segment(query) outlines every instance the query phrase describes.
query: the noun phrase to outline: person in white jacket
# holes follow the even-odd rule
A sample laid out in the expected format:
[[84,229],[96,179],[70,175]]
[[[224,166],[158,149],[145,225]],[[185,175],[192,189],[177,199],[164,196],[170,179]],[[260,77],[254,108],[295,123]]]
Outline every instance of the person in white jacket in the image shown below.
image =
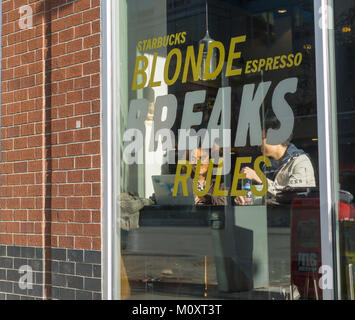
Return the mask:
[[[270,145],[266,143],[265,133],[269,127],[275,129],[277,128],[278,121],[275,117],[271,117],[266,121],[266,125],[263,134],[263,141],[261,146],[261,150],[264,156],[271,158],[272,167],[267,170],[266,174],[268,186],[268,196],[275,196],[283,191],[286,187],[295,188],[302,187],[306,188],[311,187],[316,187],[316,182],[312,163],[308,155],[302,150],[297,148],[294,144],[290,143],[292,137],[283,143],[278,145]],[[262,184],[262,181],[253,169],[246,167],[242,169],[242,173],[246,173],[246,179],[252,180],[257,184]],[[244,197],[237,197],[235,200],[236,204],[241,205],[245,204]]]

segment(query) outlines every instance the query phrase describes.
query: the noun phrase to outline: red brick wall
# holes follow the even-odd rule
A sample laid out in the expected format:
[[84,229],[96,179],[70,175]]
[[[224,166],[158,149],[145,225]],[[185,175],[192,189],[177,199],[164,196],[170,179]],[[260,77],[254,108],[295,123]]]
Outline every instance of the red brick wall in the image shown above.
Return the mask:
[[[100,0],[50,0],[2,0],[3,17],[2,43],[1,170],[0,194],[1,198],[0,223],[0,244],[22,246],[38,246],[101,250],[101,161],[100,126],[101,122],[100,105]],[[27,3],[33,8],[33,29],[21,30],[19,26],[19,8]]]

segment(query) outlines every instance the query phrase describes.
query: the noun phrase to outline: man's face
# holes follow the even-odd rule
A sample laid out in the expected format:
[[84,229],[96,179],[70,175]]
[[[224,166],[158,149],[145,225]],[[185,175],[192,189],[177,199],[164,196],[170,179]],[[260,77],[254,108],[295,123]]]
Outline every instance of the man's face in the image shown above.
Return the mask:
[[275,151],[276,146],[268,144],[267,145],[266,138],[266,134],[263,130],[262,132],[262,145],[260,147],[261,151],[263,155],[268,157],[272,157]]
[[273,146],[266,143],[266,137],[263,136],[261,148],[261,151],[264,156],[268,156],[268,157],[272,155],[273,147]]
[[190,163],[191,161],[192,169],[195,173],[196,172],[197,164],[200,159],[201,161],[200,171],[199,174],[201,175],[205,174],[208,170],[209,164],[209,152],[208,154],[207,150],[203,150],[200,148],[199,148],[192,151],[191,156]]

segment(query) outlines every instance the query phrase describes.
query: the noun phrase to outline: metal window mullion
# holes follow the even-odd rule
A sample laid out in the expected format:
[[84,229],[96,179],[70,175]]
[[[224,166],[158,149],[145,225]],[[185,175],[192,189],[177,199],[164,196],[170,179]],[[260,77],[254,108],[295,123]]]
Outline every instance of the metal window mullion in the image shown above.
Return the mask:
[[115,268],[120,268],[116,261],[118,257],[114,254],[116,246],[114,234],[113,195],[113,152],[112,145],[113,135],[112,99],[113,97],[112,82],[112,0],[106,0],[101,2],[102,14],[102,104],[102,160],[103,183],[102,228],[102,237],[103,243],[102,248],[103,252],[102,256],[103,270],[103,299],[107,300],[111,300],[115,298],[115,283],[118,283],[115,278]]
[[317,98],[317,108],[319,147],[318,145],[319,156],[320,209],[321,245],[322,266],[329,266],[333,272],[331,282],[327,288],[323,289],[323,300],[331,300],[335,299],[336,277],[336,265],[334,262],[334,249],[336,245],[334,236],[333,223],[336,216],[337,192],[335,182],[334,169],[337,165],[335,152],[336,148],[334,144],[334,120],[332,115],[336,107],[334,96],[334,88],[332,88],[331,71],[330,39],[329,34],[329,19],[321,8],[330,7],[332,0],[314,0],[315,33]]

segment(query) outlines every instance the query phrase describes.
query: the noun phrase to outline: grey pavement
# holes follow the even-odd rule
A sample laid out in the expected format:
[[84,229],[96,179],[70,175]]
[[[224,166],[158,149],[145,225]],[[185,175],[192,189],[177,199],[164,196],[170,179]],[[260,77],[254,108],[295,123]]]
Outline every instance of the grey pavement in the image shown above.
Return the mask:
[[[123,259],[130,283],[141,283],[145,281],[157,281],[161,284],[171,284],[172,295],[168,292],[153,292],[137,290],[132,292],[132,299],[157,299],[161,300],[180,297],[176,290],[177,285],[193,286],[199,285],[202,287],[206,286],[215,292],[217,287],[216,268],[214,257],[213,246],[209,228],[197,227],[182,228],[178,227],[143,227],[137,232],[133,232],[128,236],[127,248],[123,252]],[[224,294],[220,294],[221,298],[240,299],[278,299],[289,292],[290,278],[290,228],[268,228],[269,268],[270,286],[251,292]],[[196,299],[196,296],[191,296],[191,299]],[[190,298],[185,295],[184,299]],[[213,297],[218,298],[218,294]]]

